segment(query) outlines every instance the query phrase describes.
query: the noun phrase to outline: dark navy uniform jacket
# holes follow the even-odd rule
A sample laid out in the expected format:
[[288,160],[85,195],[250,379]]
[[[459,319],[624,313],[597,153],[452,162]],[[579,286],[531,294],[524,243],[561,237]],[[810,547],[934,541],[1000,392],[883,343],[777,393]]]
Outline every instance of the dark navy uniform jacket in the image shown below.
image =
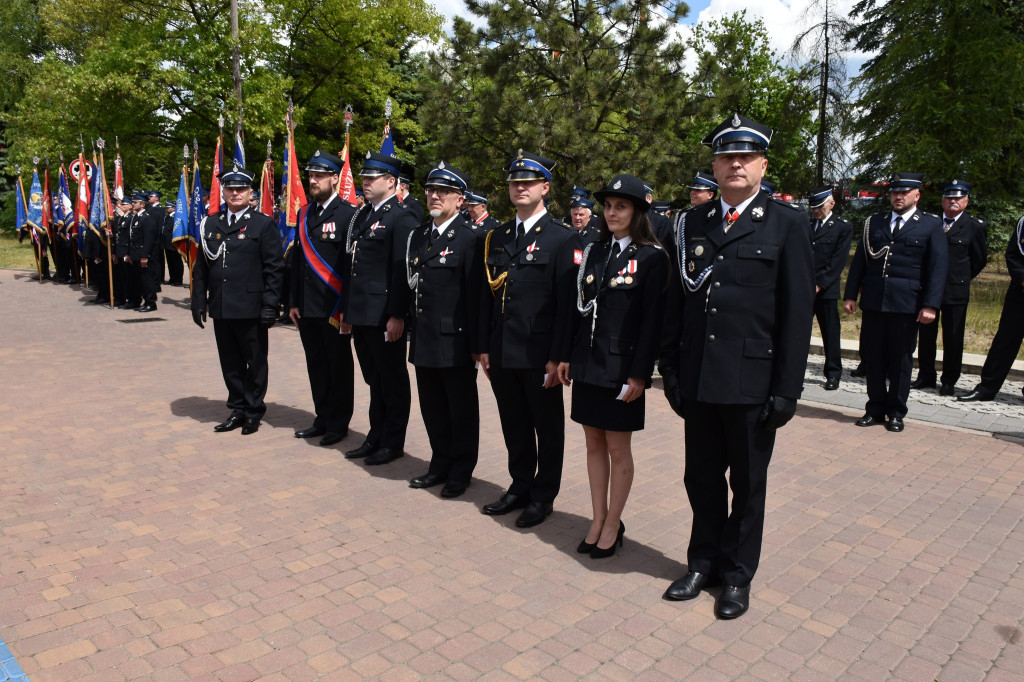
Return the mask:
[[498,282],[504,276],[504,282],[492,289],[484,282],[485,293],[480,316],[480,344],[490,355],[490,362],[501,369],[542,369],[548,361],[557,361],[558,353],[554,346],[556,335],[556,323],[568,324],[575,295],[575,277],[582,254],[582,247],[576,231],[548,214],[543,214],[519,245],[515,245],[515,219],[488,233],[490,240],[486,255],[486,265],[492,281]]
[[212,319],[258,319],[263,306],[275,308],[279,305],[284,266],[279,233],[276,225],[270,217],[248,208],[232,227],[227,223],[230,212],[226,210],[204,219],[199,229],[206,248],[200,246],[193,272],[192,310],[208,309]]
[[670,263],[664,248],[650,244],[639,246],[633,241],[614,259],[610,261],[611,239],[591,245],[578,280],[577,303],[582,289],[582,305],[596,299],[596,323],[592,312],[586,317],[581,317],[577,308],[572,316],[573,323],[569,331],[572,339],[571,353],[559,359],[570,362],[570,376],[572,380],[599,386],[619,388],[630,378],[642,379],[649,388],[654,365],[661,347],[661,329]]
[[831,213],[818,229],[814,230],[815,219],[810,220],[811,239],[813,252],[815,285],[821,289],[817,296],[822,299],[838,299],[840,292],[840,277],[849,257],[849,251],[852,239],[852,223]]
[[844,299],[857,299],[859,293],[861,310],[907,314],[916,314],[924,307],[939,309],[942,304],[948,268],[948,248],[941,221],[937,217],[916,210],[902,226],[894,239],[891,232],[891,211],[875,214],[866,221],[865,231],[871,250],[880,257],[874,258],[865,250],[865,237],[859,239],[844,292]]
[[[770,395],[796,399],[801,395],[807,359],[815,293],[812,256],[806,214],[759,192],[727,232],[723,228],[722,210],[718,199],[698,206],[677,216],[676,229],[682,251],[676,261],[665,314],[666,338],[662,366],[678,368],[682,398],[716,404],[759,404]],[[709,266],[713,270],[694,292],[680,284],[678,260],[693,281]]]
[[347,275],[342,291],[342,310],[345,323],[361,326],[384,326],[390,317],[405,318],[409,310],[410,292],[406,281],[405,258],[408,236],[418,223],[413,212],[394,195],[386,201],[376,210],[369,204],[364,205],[353,216],[349,229],[351,252],[346,255],[344,271]]
[[127,214],[117,217],[114,229],[115,236],[115,255],[117,259],[123,261],[124,257],[129,255],[130,245],[130,228],[134,215],[132,212]]
[[144,210],[135,215],[129,227],[129,255],[134,263],[138,263],[144,258],[155,258],[160,248],[161,225],[150,211]]
[[[344,271],[346,235],[349,225],[356,209],[335,194],[320,215],[315,215],[315,203],[311,205],[306,222],[306,228],[312,247],[342,281],[342,292],[347,284],[347,275]],[[292,247],[288,306],[298,308],[302,317],[326,318],[331,316],[338,302],[338,297],[309,265],[312,254],[307,254],[299,234],[300,228],[297,224],[295,241]]]
[[984,222],[964,212],[958,218],[946,234],[949,262],[948,271],[942,304],[961,305],[969,303],[970,281],[978,275],[987,263],[987,230]]
[[471,222],[459,215],[432,244],[429,238],[434,228],[432,219],[421,225],[412,233],[407,252],[408,274],[414,281],[418,276],[418,284],[411,285],[412,300],[411,343],[409,349],[409,359],[415,366],[439,368],[473,366],[472,354],[480,353],[479,340],[479,325],[480,289],[483,278],[483,255],[484,231],[474,231]]

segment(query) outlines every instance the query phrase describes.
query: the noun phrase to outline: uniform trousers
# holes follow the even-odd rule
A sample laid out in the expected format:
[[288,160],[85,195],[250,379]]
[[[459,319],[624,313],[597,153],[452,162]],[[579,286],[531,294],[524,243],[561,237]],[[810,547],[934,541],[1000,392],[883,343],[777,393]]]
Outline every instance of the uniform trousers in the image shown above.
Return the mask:
[[141,293],[144,304],[155,306],[157,302],[157,292],[159,272],[159,268],[157,264],[153,259],[148,259],[146,268],[136,263],[139,272],[138,276],[141,288]]
[[347,431],[353,413],[354,373],[350,335],[343,335],[330,323],[329,318],[317,317],[300,317],[298,327],[305,356],[315,414],[314,426],[333,433],[343,433]]
[[138,262],[132,261],[130,264],[126,263],[128,270],[127,275],[126,302],[133,306],[137,306],[141,303],[143,296],[143,270],[141,266]]
[[184,262],[180,253],[176,248],[164,250],[167,272],[167,280],[169,284],[183,284]]
[[918,379],[934,383],[936,376],[935,364],[937,352],[937,340],[941,323],[943,347],[943,366],[940,384],[956,384],[961,374],[962,366],[967,304],[943,304],[938,312],[938,319],[931,324],[919,324],[918,359]]
[[839,380],[842,375],[841,350],[840,318],[838,312],[837,299],[823,299],[816,296],[814,304],[814,313],[821,333],[825,356],[824,373],[825,378]]
[[509,472],[513,481],[507,493],[527,497],[533,502],[552,503],[559,491],[563,464],[564,446],[564,410],[562,384],[547,389],[543,388],[545,372],[544,368],[532,369],[504,369],[491,365],[490,380],[498,408],[504,438],[509,458]]
[[61,281],[67,281],[73,277],[72,270],[72,252],[68,240],[59,236],[55,242],[54,246],[55,250],[55,265],[57,278]]
[[110,301],[110,280],[108,266],[106,259],[104,257],[99,263],[95,263],[93,268],[94,282],[97,286],[97,294],[96,299],[102,301]]
[[861,352],[863,357],[868,396],[865,412],[879,421],[887,416],[903,418],[906,414],[913,366],[913,354],[917,344],[917,316],[913,314],[863,311],[861,335],[862,339]]
[[404,447],[411,405],[411,390],[406,360],[407,341],[404,336],[398,341],[388,342],[384,340],[386,328],[382,326],[354,326],[352,331],[353,343],[359,362],[362,375],[370,390],[369,422],[370,428],[365,441],[377,447],[401,451]]
[[994,395],[998,392],[1006,378],[1024,339],[1024,290],[1019,282],[1011,281],[1006,294],[998,327],[982,369],[979,387]]
[[260,419],[267,412],[264,400],[267,391],[268,377],[268,330],[260,324],[259,319],[213,319],[213,325],[222,373],[228,392],[227,406],[234,416],[241,416],[248,419]]
[[112,269],[114,284],[114,301],[115,305],[119,305],[125,301],[125,267],[123,262],[114,257],[112,265]]
[[431,457],[428,473],[438,475],[457,485],[468,484],[478,461],[480,424],[476,367],[466,367],[437,368],[416,366],[415,370],[420,408],[431,449]]
[[155,262],[157,266],[157,282],[162,283],[165,279],[165,253],[163,249],[156,249],[156,257],[150,260]]
[[[693,513],[692,528],[687,552],[688,570],[710,575],[720,574],[727,585],[743,587],[750,584],[759,564],[763,534],[768,466],[773,452],[776,432],[763,429],[757,422],[762,405],[725,405],[686,400],[683,407],[685,418],[685,463],[684,484]],[[732,492],[732,508],[730,513],[728,497],[730,487]]]

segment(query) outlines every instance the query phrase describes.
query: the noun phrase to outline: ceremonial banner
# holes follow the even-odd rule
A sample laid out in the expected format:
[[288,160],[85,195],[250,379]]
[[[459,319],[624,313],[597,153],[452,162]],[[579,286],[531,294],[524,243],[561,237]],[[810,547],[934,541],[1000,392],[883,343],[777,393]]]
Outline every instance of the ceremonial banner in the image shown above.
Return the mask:
[[299,210],[307,203],[294,146],[293,132],[289,128],[288,143],[286,153],[284,174],[282,178],[282,193],[285,198],[285,210],[281,212],[279,223],[279,230],[281,234],[283,251],[286,254],[294,242]]
[[241,132],[239,131],[236,135],[234,157],[234,162],[244,168],[245,166],[245,159],[244,146],[242,141]]
[[20,175],[16,186],[16,222],[15,226],[17,233],[28,227],[28,209],[25,197],[23,185]]
[[[193,263],[197,245],[192,241],[189,229],[190,208],[189,195],[187,187],[187,167],[183,166],[177,195],[172,236],[172,242],[180,253],[184,255],[190,265]],[[202,212],[202,198],[200,193],[200,212]]]
[[[223,167],[222,134],[218,138],[214,157],[210,196],[210,201],[208,211],[208,215],[214,215],[222,210],[222,195],[219,177]],[[200,192],[200,197],[199,210],[203,211],[202,196]],[[196,209],[193,205],[192,210]]]
[[114,181],[113,196],[115,200],[119,201],[124,197],[123,180],[123,169],[121,156],[118,150],[115,160],[115,176]]
[[[189,263],[195,263],[198,246],[202,237],[201,226],[204,218],[203,203],[203,192],[197,154],[193,156],[194,162],[194,169],[191,202],[188,213],[188,220],[187,233],[191,241],[189,245],[190,252],[186,254]],[[211,198],[211,209],[213,203]]]
[[[35,230],[43,230],[43,193],[41,184],[38,175],[37,169],[33,167],[33,176],[27,200],[27,209],[26,222]],[[37,239],[34,233],[32,238]]]
[[357,196],[355,192],[354,180],[351,169],[349,154],[349,144],[347,134],[344,148],[341,154],[343,162],[343,166],[340,178],[338,193],[340,198],[354,206],[357,205]]
[[264,162],[260,186],[260,195],[258,211],[266,215],[272,217],[274,216],[274,199],[275,189],[273,165],[273,160],[269,158]]
[[54,243],[53,224],[53,204],[50,190],[49,171],[48,165],[44,171],[43,194],[42,202],[43,206],[42,225],[47,232],[50,244],[52,249]]
[[73,222],[73,206],[70,195],[70,190],[64,165],[62,164],[59,171],[57,194],[54,197],[54,218],[58,226],[62,228]]

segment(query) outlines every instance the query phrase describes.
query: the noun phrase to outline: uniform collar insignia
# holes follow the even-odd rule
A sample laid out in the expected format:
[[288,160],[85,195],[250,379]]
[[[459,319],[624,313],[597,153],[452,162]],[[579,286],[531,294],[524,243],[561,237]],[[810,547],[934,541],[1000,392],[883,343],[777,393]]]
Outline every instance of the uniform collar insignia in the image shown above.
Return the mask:
[[764,214],[764,207],[757,206],[752,209],[751,214],[753,218],[758,219],[762,218]]
[[707,216],[708,219],[712,218],[716,215],[717,211],[717,207],[712,207]]
[[249,213],[245,213],[242,217],[242,219],[248,219],[251,217]]

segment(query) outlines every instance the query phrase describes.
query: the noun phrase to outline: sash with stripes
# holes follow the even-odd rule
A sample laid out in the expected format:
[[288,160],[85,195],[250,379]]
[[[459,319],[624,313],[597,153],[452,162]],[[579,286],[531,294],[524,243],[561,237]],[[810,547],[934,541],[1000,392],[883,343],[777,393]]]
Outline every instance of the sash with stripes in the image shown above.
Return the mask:
[[338,297],[329,319],[330,323],[336,328],[340,328],[341,320],[340,308],[342,281],[338,275],[316,250],[309,237],[307,229],[307,219],[309,210],[312,204],[308,204],[300,209],[299,223],[300,227],[299,233],[302,246],[307,261],[311,268],[330,290],[334,292]]

